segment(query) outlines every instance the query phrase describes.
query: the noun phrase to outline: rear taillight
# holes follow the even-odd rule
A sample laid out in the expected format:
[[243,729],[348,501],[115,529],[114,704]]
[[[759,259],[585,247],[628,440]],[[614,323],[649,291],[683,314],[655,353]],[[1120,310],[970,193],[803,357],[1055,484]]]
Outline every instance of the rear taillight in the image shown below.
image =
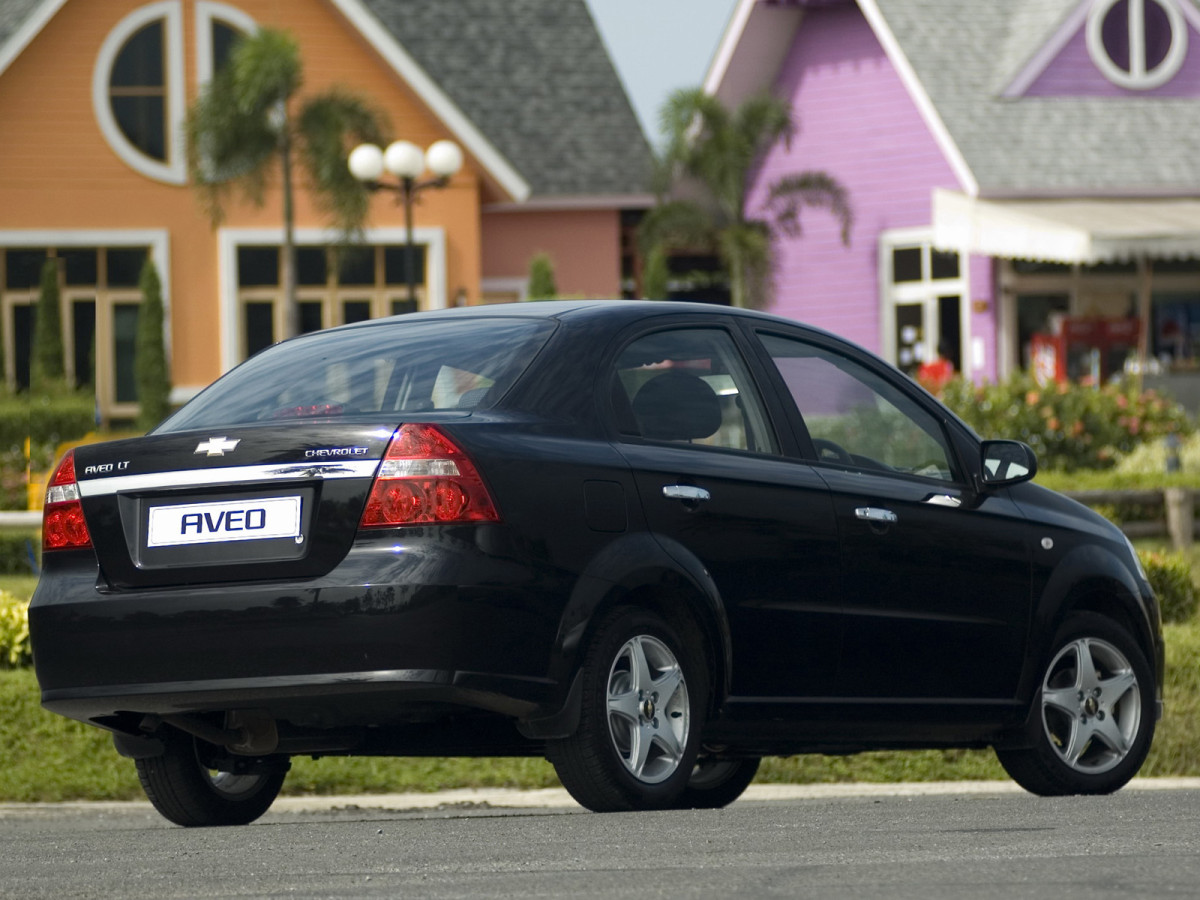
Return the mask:
[[378,471],[360,523],[360,527],[390,527],[408,525],[461,523],[498,520],[499,516],[489,493],[472,462],[438,427],[426,424],[405,424],[394,435]]
[[83,513],[75,471],[74,457],[72,449],[65,454],[49,482],[43,514],[43,551],[92,547],[92,543]]

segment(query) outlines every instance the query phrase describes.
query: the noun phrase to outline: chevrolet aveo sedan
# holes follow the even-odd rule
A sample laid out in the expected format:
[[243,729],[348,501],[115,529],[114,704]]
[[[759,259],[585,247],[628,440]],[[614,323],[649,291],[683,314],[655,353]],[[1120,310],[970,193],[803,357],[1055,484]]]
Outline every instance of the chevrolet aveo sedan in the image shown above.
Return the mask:
[[118,752],[134,760],[148,798],[168,820],[187,826],[249,823],[271,806],[294,755],[546,756],[579,803],[595,811],[719,807],[742,793],[765,755],[851,753],[875,748],[992,747],[1010,776],[1035,794],[1107,793],[1122,787],[1144,763],[1161,709],[1163,647],[1158,606],[1130,544],[1112,524],[1032,482],[1037,460],[1024,443],[981,440],[946,408],[887,363],[830,334],[765,314],[688,304],[596,301],[523,304],[424,313],[312,333],[271,347],[224,376],[145,437],[79,447],[64,457],[50,480],[44,516],[44,570],[29,610],[36,668],[46,708],[111,731]]

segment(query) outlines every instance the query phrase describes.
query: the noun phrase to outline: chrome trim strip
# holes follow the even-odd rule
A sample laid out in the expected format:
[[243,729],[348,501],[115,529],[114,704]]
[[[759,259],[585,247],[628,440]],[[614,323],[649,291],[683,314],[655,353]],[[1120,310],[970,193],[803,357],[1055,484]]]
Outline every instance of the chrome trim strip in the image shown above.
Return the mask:
[[131,491],[164,489],[225,484],[269,483],[276,480],[363,478],[373,477],[379,465],[379,459],[340,462],[292,463],[183,470],[135,475],[125,475],[94,479],[80,479],[77,484],[82,497],[92,497]]

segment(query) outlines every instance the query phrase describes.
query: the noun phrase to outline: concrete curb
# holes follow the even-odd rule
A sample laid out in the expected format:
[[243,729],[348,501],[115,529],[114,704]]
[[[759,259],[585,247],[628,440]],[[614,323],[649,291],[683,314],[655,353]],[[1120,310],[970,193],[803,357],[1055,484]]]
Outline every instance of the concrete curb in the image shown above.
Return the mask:
[[[493,789],[460,789],[437,792],[331,796],[286,796],[278,798],[271,808],[272,812],[315,812],[345,809],[368,809],[398,811],[461,807],[528,808],[580,808],[564,789],[558,788],[527,790],[497,788]],[[956,781],[946,782],[874,784],[868,783],[794,785],[752,784],[738,803],[835,798],[1022,794],[1024,790],[1011,781]],[[58,803],[0,803],[0,815],[36,809],[127,810],[151,809],[147,801],[94,801]],[[1124,790],[1200,790],[1200,778],[1139,778],[1132,781]]]

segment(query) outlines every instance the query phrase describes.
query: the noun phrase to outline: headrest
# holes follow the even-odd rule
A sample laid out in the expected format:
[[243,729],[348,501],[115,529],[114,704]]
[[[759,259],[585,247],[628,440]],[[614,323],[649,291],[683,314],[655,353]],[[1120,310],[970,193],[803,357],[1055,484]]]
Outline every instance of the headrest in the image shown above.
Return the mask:
[[697,376],[679,371],[668,371],[647,382],[639,389],[632,402],[633,412],[643,436],[651,439],[682,441],[708,437],[717,431],[722,422],[720,399],[709,384]]

